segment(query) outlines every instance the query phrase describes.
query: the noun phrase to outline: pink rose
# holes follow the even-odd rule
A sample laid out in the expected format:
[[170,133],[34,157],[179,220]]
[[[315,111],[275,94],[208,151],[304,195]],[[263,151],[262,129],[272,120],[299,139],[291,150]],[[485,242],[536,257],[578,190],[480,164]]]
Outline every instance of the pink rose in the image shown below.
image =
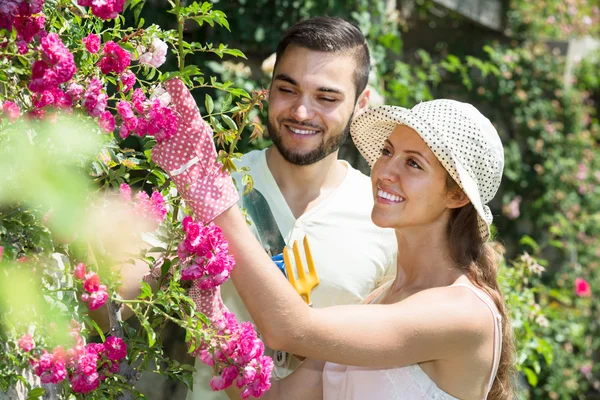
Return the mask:
[[130,64],[130,53],[123,49],[117,44],[111,41],[105,43],[103,51],[103,56],[100,62],[100,68],[103,74],[108,74],[112,72],[119,74],[123,73]]
[[84,288],[87,292],[91,293],[95,292],[99,289],[100,283],[100,279],[99,277],[96,273],[92,272],[86,275],[86,279],[84,283]]
[[90,53],[94,54],[98,52],[99,51],[101,42],[99,36],[93,33],[90,33],[89,35],[82,40],[86,48]]
[[82,280],[85,278],[86,270],[86,265],[83,263],[79,263],[75,268],[73,274],[75,278],[75,279]]
[[94,292],[89,295],[88,308],[91,310],[95,310],[103,306],[108,299],[108,294],[106,290],[106,285],[100,285],[100,289],[98,291]]
[[121,74],[120,78],[122,86],[122,93],[126,93],[132,89],[136,81],[136,76],[132,71],[128,70]]
[[28,352],[32,350],[35,346],[32,335],[30,334],[24,334],[18,341],[18,345],[21,350],[25,352]]
[[582,278],[576,278],[575,283],[575,289],[577,296],[582,297],[587,297],[591,296],[591,287],[589,283],[585,280]]
[[100,116],[98,121],[99,125],[104,132],[109,133],[113,132],[115,130],[116,124],[114,117],[110,111],[104,111]]
[[[8,117],[9,121],[13,123],[20,117],[20,109],[18,105],[13,102],[9,101],[6,101],[3,106],[3,110],[4,114]],[[1,258],[1,253],[0,255],[0,260]]]
[[108,337],[104,343],[104,348],[108,359],[114,361],[118,361],[125,357],[127,353],[127,346],[125,342],[121,338],[112,336]]

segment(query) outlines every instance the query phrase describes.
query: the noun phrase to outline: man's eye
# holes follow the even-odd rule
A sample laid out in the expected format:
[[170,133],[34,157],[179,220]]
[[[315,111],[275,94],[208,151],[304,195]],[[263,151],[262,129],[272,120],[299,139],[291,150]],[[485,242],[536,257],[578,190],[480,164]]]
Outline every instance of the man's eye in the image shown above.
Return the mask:
[[279,88],[280,93],[281,92],[288,93],[293,93],[293,91],[289,89],[285,88]]
[[331,98],[321,97],[320,100],[332,103],[335,102],[339,101],[338,100],[334,98]]

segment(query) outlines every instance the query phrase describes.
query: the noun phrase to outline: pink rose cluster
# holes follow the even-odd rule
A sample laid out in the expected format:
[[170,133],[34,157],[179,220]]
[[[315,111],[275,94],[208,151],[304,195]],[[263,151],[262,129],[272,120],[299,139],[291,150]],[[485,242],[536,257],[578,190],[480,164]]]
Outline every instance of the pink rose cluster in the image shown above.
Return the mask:
[[182,271],[182,280],[193,280],[195,285],[200,289],[204,290],[214,288],[222,284],[228,279],[235,264],[233,256],[229,254],[227,241],[223,237],[221,229],[212,223],[206,226],[193,222],[192,217],[186,216],[182,222],[183,229],[186,234],[185,238],[178,247],[178,255],[181,265],[185,266]]
[[10,122],[13,123],[17,121],[20,116],[21,112],[19,106],[13,102],[11,101],[5,101],[3,105],[2,104],[2,109],[3,115],[7,117]]
[[[153,136],[159,141],[165,140],[171,137],[176,133],[177,127],[177,117],[173,110],[163,105],[159,99],[149,101],[141,89],[135,89],[133,93],[131,103],[123,100],[118,103],[117,110],[122,122],[120,130],[120,137],[125,138],[134,133],[141,137],[148,135]],[[128,79],[122,75],[121,80],[124,86],[124,90],[129,87]]]
[[42,59],[35,61],[32,67],[32,76],[29,85],[29,89],[34,92],[33,99],[33,104],[36,109],[32,114],[40,118],[44,116],[44,112],[43,108],[49,106],[70,110],[72,105],[73,99],[70,95],[59,88],[60,84],[67,82],[72,79],[76,71],[73,54],[67,49],[57,34],[51,33],[41,40],[42,54]]
[[107,20],[115,18],[123,11],[125,0],[78,0],[78,5],[83,6],[87,6],[91,7],[92,14],[104,20]]
[[241,396],[245,399],[251,396],[259,397],[270,388],[270,379],[273,366],[272,358],[264,355],[264,345],[257,335],[251,322],[246,322],[239,324],[233,313],[225,312],[222,319],[213,322],[218,331],[217,335],[212,339],[207,348],[203,349],[200,354],[200,359],[209,366],[213,367],[215,373],[210,381],[210,385],[213,390],[222,390],[232,385],[234,381],[241,392]]
[[35,343],[31,334],[25,334],[19,339],[17,343],[19,348],[24,352],[29,352],[35,348]]
[[83,288],[86,293],[81,294],[81,301],[88,303],[89,310],[95,310],[103,306],[108,299],[108,293],[106,285],[100,284],[100,278],[96,273],[92,272],[86,274],[86,267],[84,263],[80,263],[74,268],[73,275],[76,280],[83,280]]
[[43,31],[45,20],[44,14],[36,15],[41,13],[44,4],[44,0],[31,0],[27,1],[21,0],[4,0],[0,6],[0,29],[6,29],[10,32],[14,26],[17,32],[17,43],[20,53],[23,54],[27,52],[27,44],[32,41],[34,37]]
[[130,64],[131,58],[129,52],[121,48],[119,45],[112,41],[109,41],[104,44],[103,55],[100,61],[100,68],[102,73],[106,75],[112,72],[119,74],[123,73]]
[[106,110],[108,103],[108,96],[104,90],[102,82],[98,79],[94,77],[88,83],[87,89],[82,93],[84,89],[79,85],[75,84],[69,87],[75,97],[82,97],[84,107],[90,116],[99,118],[99,126],[106,132],[112,132],[115,128],[115,121],[113,116],[110,112]]
[[132,192],[130,186],[125,183],[120,185],[120,192],[122,199],[128,203],[133,203],[136,214],[142,217],[147,218],[149,215],[155,221],[157,226],[164,221],[167,213],[167,210],[163,196],[158,191],[154,191],[150,197],[145,191],[140,191],[135,195],[135,199],[132,198]]
[[108,337],[104,343],[90,343],[85,346],[77,332],[77,344],[66,352],[63,347],[58,346],[50,353],[44,349],[39,356],[32,359],[31,364],[36,375],[40,377],[42,383],[46,384],[50,383],[57,384],[68,378],[74,392],[79,393],[88,393],[98,388],[101,382],[113,374],[118,373],[120,365],[120,360],[126,357],[127,345],[120,337]]

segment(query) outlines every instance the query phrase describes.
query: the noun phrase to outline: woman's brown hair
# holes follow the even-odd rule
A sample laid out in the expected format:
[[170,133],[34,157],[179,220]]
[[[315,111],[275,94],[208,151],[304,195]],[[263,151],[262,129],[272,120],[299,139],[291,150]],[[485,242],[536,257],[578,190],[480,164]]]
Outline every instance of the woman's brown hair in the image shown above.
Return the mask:
[[[466,205],[452,211],[448,225],[448,235],[450,248],[453,260],[457,263],[459,267],[467,271],[468,276],[472,282],[486,292],[493,300],[502,317],[502,346],[498,371],[491,390],[488,396],[489,400],[513,399],[514,349],[513,337],[507,310],[497,279],[498,265],[497,254],[490,244],[483,242],[478,227],[477,213],[471,202]],[[461,190],[456,182],[448,174],[446,182],[448,192],[456,192]]]

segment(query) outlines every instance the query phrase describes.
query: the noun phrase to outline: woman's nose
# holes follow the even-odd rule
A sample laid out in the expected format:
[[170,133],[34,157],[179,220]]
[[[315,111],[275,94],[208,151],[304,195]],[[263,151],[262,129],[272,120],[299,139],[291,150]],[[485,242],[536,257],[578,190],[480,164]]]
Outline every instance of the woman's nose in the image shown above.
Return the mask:
[[382,163],[381,167],[377,170],[377,179],[384,181],[394,182],[398,180],[398,168],[394,164],[393,159],[389,159]]

